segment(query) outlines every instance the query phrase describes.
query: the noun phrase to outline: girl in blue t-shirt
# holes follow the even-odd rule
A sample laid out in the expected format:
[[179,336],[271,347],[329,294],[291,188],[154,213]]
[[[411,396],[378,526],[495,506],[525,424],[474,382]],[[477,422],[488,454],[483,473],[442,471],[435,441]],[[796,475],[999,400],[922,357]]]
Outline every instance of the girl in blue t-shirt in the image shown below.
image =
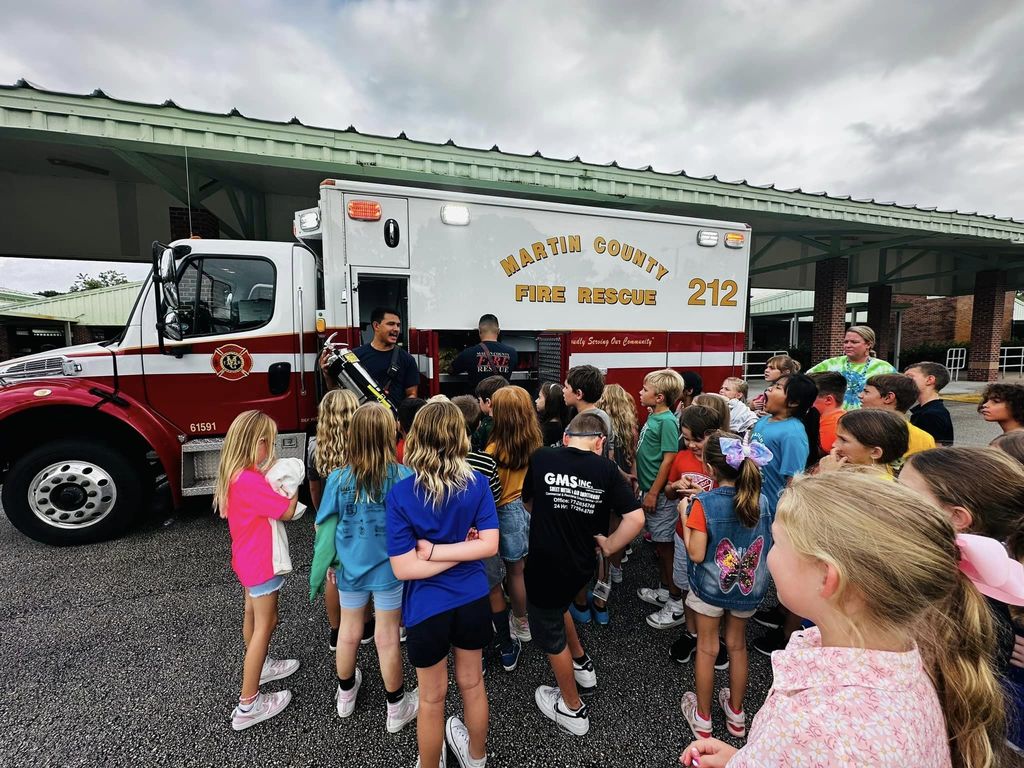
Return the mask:
[[695,613],[697,629],[697,658],[695,664],[695,692],[687,692],[682,699],[682,711],[696,739],[711,738],[714,667],[719,650],[719,627],[725,617],[725,640],[729,656],[729,688],[720,689],[718,703],[725,716],[728,732],[739,739],[746,735],[746,720],[743,705],[747,684],[746,624],[764,595],[769,581],[766,556],[772,545],[771,520],[766,499],[761,493],[761,468],[773,458],[768,448],[758,443],[746,443],[733,433],[715,431],[705,441],[702,459],[718,487],[690,498],[684,536],[689,559],[688,569],[689,591],[685,605]]
[[766,390],[765,410],[768,415],[759,420],[751,430],[751,440],[766,445],[774,458],[762,468],[763,490],[773,517],[780,496],[793,476],[814,465],[819,457],[818,411],[812,406],[817,396],[817,386],[807,375],[795,373],[781,377]]
[[[480,768],[486,764],[488,705],[482,675],[482,649],[490,642],[493,632],[488,594],[489,590],[482,560],[498,552],[498,521],[494,499],[486,479],[472,470],[466,460],[470,445],[463,416],[458,407],[446,400],[428,403],[416,415],[406,441],[404,464],[416,474],[396,484],[386,498],[388,551],[395,576],[406,581],[403,608],[409,662],[417,669],[420,705],[417,726],[419,752],[418,767],[429,768],[445,764],[446,742],[458,756],[460,765]],[[447,656],[454,649],[456,679],[464,704],[465,723],[455,716],[443,720],[448,677]]]
[[353,714],[363,674],[356,666],[356,657],[363,634],[365,608],[372,594],[376,609],[375,640],[387,701],[386,728],[395,734],[417,715],[418,692],[404,690],[399,634],[403,586],[392,570],[387,551],[385,497],[396,483],[411,475],[411,471],[396,462],[395,423],[390,410],[379,403],[365,403],[352,414],[346,437],[345,465],[331,472],[327,479],[317,519],[318,526],[332,516],[336,517],[335,551],[338,561],[335,576],[340,602],[340,626],[336,659],[338,686],[335,697],[338,717],[346,718]]

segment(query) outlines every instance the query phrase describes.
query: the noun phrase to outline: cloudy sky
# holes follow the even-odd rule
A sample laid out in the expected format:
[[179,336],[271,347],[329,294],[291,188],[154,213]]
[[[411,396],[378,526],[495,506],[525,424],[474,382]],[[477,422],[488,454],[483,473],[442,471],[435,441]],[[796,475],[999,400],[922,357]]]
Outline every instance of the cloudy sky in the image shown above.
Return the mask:
[[[83,93],[99,88],[118,98],[158,102],[169,98],[184,107],[223,112],[235,106],[245,115],[334,127],[356,126],[361,131],[478,146],[632,165],[843,194],[1024,218],[1024,54],[1024,2],[992,0],[828,0],[824,2],[600,2],[525,0],[510,2],[272,2],[268,0],[156,3],[105,0],[77,4],[36,0],[6,6],[0,37],[0,83],[25,78],[45,88]],[[0,260],[0,284],[33,290],[69,284],[79,267]]]

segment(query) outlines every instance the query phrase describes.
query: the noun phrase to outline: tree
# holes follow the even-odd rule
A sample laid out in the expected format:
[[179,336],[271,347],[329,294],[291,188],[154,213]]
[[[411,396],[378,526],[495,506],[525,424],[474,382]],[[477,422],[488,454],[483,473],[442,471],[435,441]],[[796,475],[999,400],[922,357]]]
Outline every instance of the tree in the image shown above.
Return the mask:
[[85,273],[79,273],[74,282],[69,289],[69,292],[77,292],[125,284],[129,282],[126,276],[122,273],[115,270],[107,270],[99,273],[95,278]]
[[34,292],[38,295],[47,298],[55,296],[64,294],[64,292],[50,289]]

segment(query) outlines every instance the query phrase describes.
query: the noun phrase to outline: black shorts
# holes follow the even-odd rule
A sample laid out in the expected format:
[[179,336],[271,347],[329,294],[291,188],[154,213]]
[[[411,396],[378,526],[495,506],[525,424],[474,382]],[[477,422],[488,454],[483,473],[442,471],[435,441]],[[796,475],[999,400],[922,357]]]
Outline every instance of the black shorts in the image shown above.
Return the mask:
[[485,596],[472,602],[430,617],[407,629],[406,649],[409,662],[416,668],[432,667],[446,657],[452,647],[464,650],[480,650],[489,644],[493,636],[492,619],[488,597]]
[[534,605],[528,601],[527,608],[533,644],[547,654],[559,654],[566,648],[567,640],[564,618],[565,614],[568,610],[568,605],[561,608],[542,608]]

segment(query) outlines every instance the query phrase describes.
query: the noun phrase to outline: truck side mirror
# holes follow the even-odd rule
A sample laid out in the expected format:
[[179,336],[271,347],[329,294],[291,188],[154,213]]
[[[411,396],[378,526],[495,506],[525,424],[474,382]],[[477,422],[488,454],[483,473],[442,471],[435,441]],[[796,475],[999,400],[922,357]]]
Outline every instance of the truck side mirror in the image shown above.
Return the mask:
[[170,284],[175,282],[176,276],[176,264],[174,254],[171,248],[165,248],[162,253],[159,264],[159,271],[161,279],[165,284]]
[[183,337],[183,327],[176,311],[172,310],[165,313],[162,332],[164,336],[174,341],[181,341]]

